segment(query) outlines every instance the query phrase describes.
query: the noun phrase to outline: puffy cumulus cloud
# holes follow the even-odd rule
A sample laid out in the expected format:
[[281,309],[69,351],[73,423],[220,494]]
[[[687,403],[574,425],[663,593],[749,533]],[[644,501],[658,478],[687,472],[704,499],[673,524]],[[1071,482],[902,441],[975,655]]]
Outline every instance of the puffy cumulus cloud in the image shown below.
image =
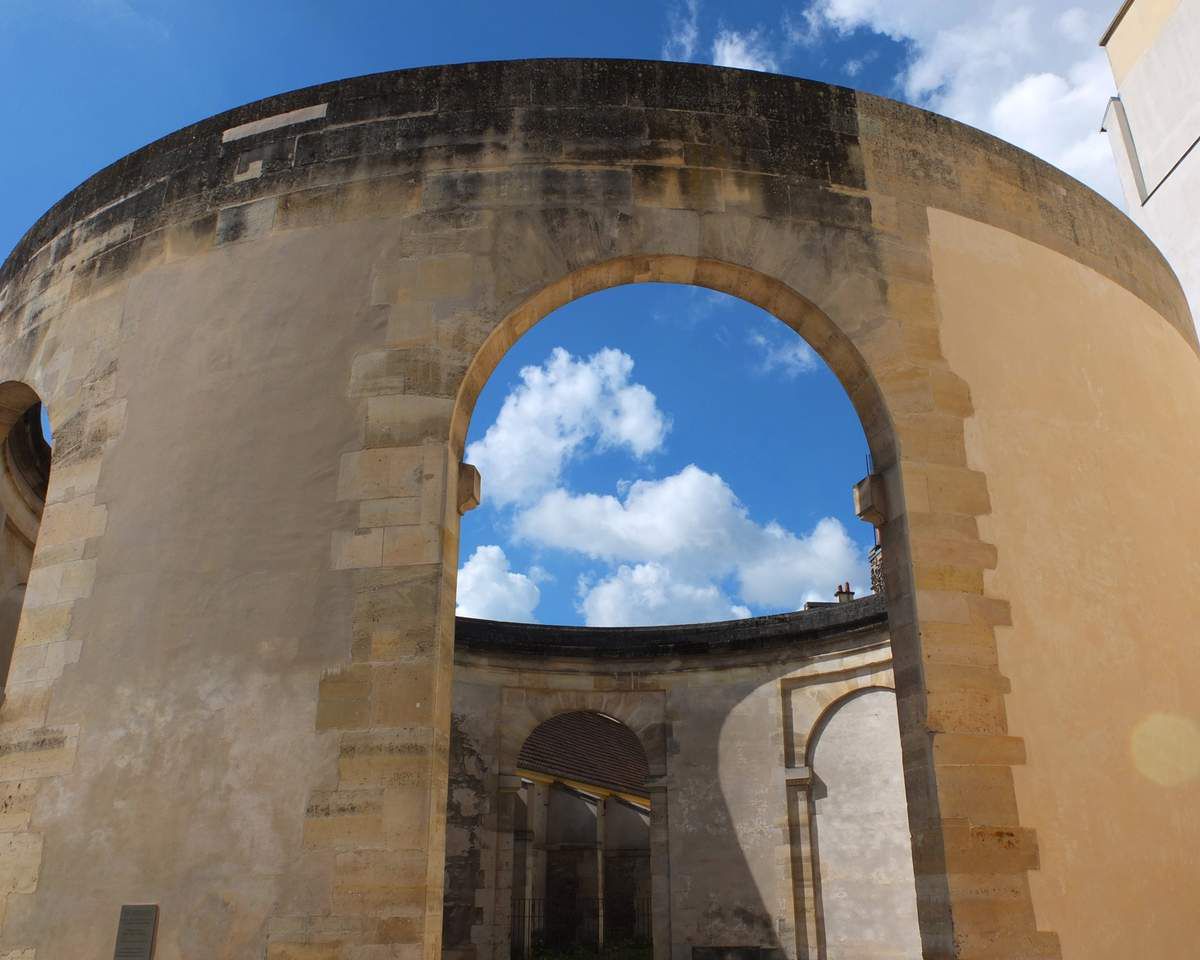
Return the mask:
[[531,577],[511,570],[508,558],[501,547],[494,545],[480,545],[458,572],[457,600],[456,613],[461,616],[522,622],[535,622],[534,612],[540,600],[540,590]]
[[1122,193],[1106,139],[1099,132],[1100,121],[1113,86],[1103,52],[1095,44],[1116,5],[1110,0],[1041,0],[1037,2],[946,3],[933,0],[814,0],[789,28],[792,41],[811,43],[829,29],[844,34],[864,28],[909,45],[911,54],[898,81],[907,100],[986,130],[1042,157],[1119,203]]
[[699,0],[686,0],[669,8],[668,13],[668,32],[662,48],[662,57],[666,60],[691,60],[696,51],[699,38],[698,18],[699,14]]
[[560,348],[555,349],[543,365],[522,368],[521,381],[506,397],[498,416],[481,440],[468,445],[465,457],[481,471],[485,503],[501,506],[528,503],[558,484],[568,459],[589,449],[626,448],[638,458],[660,449],[670,424],[658,407],[654,394],[630,379],[634,364],[631,356],[609,347],[583,360]]
[[750,616],[750,610],[743,605],[735,605],[714,583],[692,583],[680,581],[669,567],[659,563],[644,563],[635,565],[620,565],[613,574],[594,584],[586,581],[582,583],[580,607],[588,626],[632,626],[703,622],[744,618]]
[[715,65],[768,72],[779,72],[779,62],[776,54],[765,36],[757,29],[741,32],[729,29],[721,29],[713,40],[712,49],[712,61]]
[[579,552],[590,558],[615,562],[655,560],[671,557],[709,569],[722,557],[727,565],[740,547],[735,538],[748,532],[746,510],[721,477],[690,464],[677,474],[654,480],[637,480],[630,484],[621,498],[591,493],[575,494],[563,489],[555,489],[515,517],[515,533],[523,539],[547,547]]
[[639,622],[668,622],[680,609],[703,610],[707,619],[728,618],[734,605],[718,586],[729,577],[737,584],[738,601],[776,609],[795,609],[807,599],[830,596],[836,583],[845,579],[860,587],[868,581],[864,556],[835,518],[822,519],[808,535],[797,535],[772,522],[764,526],[753,521],[744,506],[721,477],[690,465],[670,477],[632,482],[620,499],[611,495],[576,494],[560,489],[551,491],[515,517],[516,536],[540,546],[573,551],[593,559],[622,565],[615,574],[584,590],[580,605],[589,621],[618,623],[620,609]]
[[799,536],[773,523],[764,527],[753,552],[739,560],[740,597],[748,603],[775,608],[793,608],[808,600],[830,600],[836,582],[849,580],[857,591],[870,581],[861,550],[838,520],[828,516],[820,520],[807,536]]

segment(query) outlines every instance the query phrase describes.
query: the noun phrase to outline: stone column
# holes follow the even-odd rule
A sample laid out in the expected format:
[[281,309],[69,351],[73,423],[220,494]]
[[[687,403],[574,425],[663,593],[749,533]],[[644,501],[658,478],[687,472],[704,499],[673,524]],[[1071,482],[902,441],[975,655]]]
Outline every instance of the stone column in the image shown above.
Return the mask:
[[791,852],[791,871],[795,916],[796,960],[820,960],[825,956],[820,885],[819,864],[813,820],[811,770],[807,767],[789,767],[786,772],[788,815]]
[[650,839],[652,928],[653,960],[670,960],[672,943],[671,912],[670,849],[667,777],[663,774],[650,776],[646,782],[650,798]]
[[549,784],[533,783],[530,790],[529,815],[529,829],[531,833],[529,883],[526,894],[528,898],[540,900],[544,903],[546,895],[547,853],[546,849],[548,821],[549,797]]
[[[337,784],[310,792],[305,821],[305,847],[335,852],[331,912],[302,920],[297,934],[294,918],[285,918],[271,935],[271,957],[286,957],[296,943],[340,939],[350,942],[370,939],[380,914],[406,920],[384,928],[388,946],[428,960],[440,960],[455,598],[454,563],[458,512],[473,505],[475,473],[452,458],[444,442],[416,442],[411,423],[430,404],[416,395],[394,396],[395,382],[378,373],[412,361],[403,349],[360,352],[351,365],[349,394],[369,399],[362,448],[341,454],[336,495],[344,510],[354,504],[356,519],[332,534],[332,566],[352,577],[351,663],[325,673],[319,685],[316,728],[337,734],[339,759]],[[507,960],[510,876],[492,928],[502,930],[503,960]],[[511,871],[511,821],[507,838]]]
[[514,774],[499,774],[498,779],[496,821],[496,838],[494,912],[492,944],[492,956],[497,960],[508,960],[511,948],[512,905],[514,874],[514,816],[517,798],[523,781]]
[[605,940],[605,871],[607,798],[602,798],[597,801],[596,810],[596,922],[597,926],[596,939],[598,949],[603,949]]
[[[533,799],[532,784],[523,783],[514,799],[513,864],[511,899],[513,906],[511,925],[512,947],[515,956],[518,951],[521,957],[528,957],[530,952],[530,923],[529,902],[532,871],[532,840],[530,803]],[[519,902],[522,909],[516,909]]]

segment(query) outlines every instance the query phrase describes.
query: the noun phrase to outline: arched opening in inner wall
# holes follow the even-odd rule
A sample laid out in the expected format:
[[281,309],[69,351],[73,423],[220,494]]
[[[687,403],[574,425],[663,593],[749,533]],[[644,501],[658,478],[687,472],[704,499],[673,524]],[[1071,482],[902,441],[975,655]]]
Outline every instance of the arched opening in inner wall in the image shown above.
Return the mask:
[[474,618],[598,626],[636,626],[726,620],[786,612],[874,591],[869,562],[875,553],[874,529],[856,516],[850,488],[871,470],[862,426],[837,376],[808,344],[767,312],[737,297],[691,285],[644,282],[596,292],[556,309],[511,348],[483,389],[467,436],[464,459],[481,474],[482,503],[461,520],[457,613]]
[[513,855],[511,947],[512,957],[531,957],[538,953],[579,950],[620,953],[631,958],[651,956],[651,922],[650,798],[646,754],[635,734],[619,720],[599,712],[575,711],[551,716],[529,735],[518,754],[516,774],[520,783],[513,801]]
[[[648,916],[655,960],[706,960],[732,951],[741,959],[827,957],[827,917],[820,896],[822,818],[832,823],[852,804],[854,787],[839,784],[823,807],[812,792],[804,743],[837,697],[873,685],[894,685],[881,556],[887,555],[883,475],[895,465],[891,427],[876,387],[857,353],[823,313],[795,292],[761,275],[727,264],[667,257],[617,261],[577,273],[537,294],[492,333],[467,373],[452,426],[452,449],[469,465],[459,472],[460,485],[477,469],[483,505],[462,521],[452,721],[443,955],[458,960],[554,955],[556,950],[648,946],[641,917]],[[611,910],[629,916],[638,938],[605,936],[600,881],[572,897],[595,904],[595,911],[556,906],[562,884],[544,884],[544,866],[530,853],[531,820],[551,802],[579,808],[575,831],[588,834],[603,807],[595,790],[612,772],[551,791],[538,777],[522,775],[516,752],[529,731],[522,718],[636,713],[664,746],[649,761],[644,827],[650,856],[648,909]],[[899,785],[857,845],[831,827],[823,850],[830,864],[865,855],[873,842],[907,857],[897,875],[880,880],[887,895],[897,884],[916,905],[895,706],[883,721],[891,730],[856,758],[881,783]],[[620,322],[584,307],[613,295],[656,288],[690,298],[694,316],[675,319],[656,343],[614,340]],[[906,960],[921,956],[915,909],[880,922],[872,872],[838,890],[855,904],[862,942],[876,945],[879,956]],[[706,346],[722,376],[705,383],[688,349],[710,337],[721,322],[724,339]],[[853,738],[825,747],[822,764],[833,770],[852,762]],[[824,378],[822,392],[764,393],[763,386]],[[596,740],[581,740],[575,752],[585,761],[609,756]],[[680,380],[694,391],[678,410],[666,403]],[[576,327],[564,346],[549,330],[561,319]],[[611,296],[614,312],[626,320],[632,301]],[[459,487],[460,509],[475,506],[473,491]],[[715,450],[728,455],[714,467],[701,458]],[[642,327],[663,319],[643,307]],[[847,937],[835,910],[835,943]],[[508,348],[546,318],[508,357]]]
[[4,517],[0,542],[0,697],[6,697],[11,682],[18,630],[47,494],[51,464],[51,439],[48,413],[34,389],[18,382],[0,384],[0,434],[3,438],[0,471],[0,511]]
[[809,780],[796,802],[808,804],[812,847],[816,852],[812,894],[814,910],[823,921],[817,926],[821,955],[829,960],[857,960],[862,957],[921,956],[910,841],[908,836],[895,693],[890,688],[868,687],[846,695],[833,703],[819,718],[808,741],[807,760]]

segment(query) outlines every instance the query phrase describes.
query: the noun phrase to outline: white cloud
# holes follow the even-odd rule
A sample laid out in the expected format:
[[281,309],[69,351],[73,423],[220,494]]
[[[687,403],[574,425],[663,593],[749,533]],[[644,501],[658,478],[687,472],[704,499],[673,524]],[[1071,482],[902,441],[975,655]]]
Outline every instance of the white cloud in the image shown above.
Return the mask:
[[534,563],[527,571],[527,575],[533,582],[538,584],[554,582],[556,578],[552,573],[540,565]]
[[848,580],[856,590],[864,590],[870,579],[861,552],[837,518],[827,517],[820,520],[807,536],[798,536],[774,523],[765,526],[753,552],[739,559],[740,596],[743,600],[753,604],[776,608],[796,608],[805,600],[830,600],[837,582]]
[[684,0],[684,2],[671,8],[668,13],[668,35],[663,45],[662,56],[664,60],[690,60],[695,53],[699,37],[698,20],[699,0]]
[[863,55],[846,61],[843,65],[842,69],[845,74],[852,78],[858,76],[864,67],[875,61],[878,57],[878,51],[873,49],[868,51]]
[[[869,582],[864,555],[835,518],[821,519],[808,534],[796,534],[774,522],[758,524],[722,477],[692,465],[661,479],[619,479],[615,495],[571,492],[563,486],[564,467],[572,458],[592,450],[620,446],[639,456],[660,448],[669,425],[652,393],[630,380],[634,363],[626,354],[608,348],[583,361],[559,348],[543,365],[526,367],[483,439],[468,447],[468,456],[483,472],[485,497],[516,508],[510,516],[512,540],[597,561],[601,569],[578,582],[578,608],[589,625],[630,625],[710,621],[751,616],[751,608],[792,611],[810,599],[831,598],[835,584],[848,579],[859,590]],[[459,572],[459,611],[461,615],[530,621],[541,597],[539,585],[555,578],[537,564],[523,573],[513,571],[500,545],[480,546]],[[786,332],[776,342],[761,334],[751,338],[762,350],[762,368],[793,376],[816,366],[816,356],[801,339]]]
[[733,604],[717,585],[710,583],[690,583],[678,580],[669,567],[659,563],[645,563],[632,566],[622,565],[610,576],[595,584],[582,583],[580,608],[588,626],[632,626],[705,622],[744,618],[751,615],[747,606]]
[[779,64],[777,56],[760,30],[756,29],[743,32],[729,29],[720,29],[712,44],[712,61],[716,66],[730,67],[767,72],[778,72]]
[[763,353],[760,365],[761,372],[768,373],[778,372],[790,379],[817,369],[820,363],[815,352],[800,336],[785,333],[781,338],[770,337],[758,332],[750,334],[749,342]]
[[698,551],[695,561],[710,571],[718,561],[728,566],[737,550],[736,535],[744,531],[745,510],[726,483],[718,476],[690,464],[678,473],[661,479],[635,481],[621,500],[613,496],[590,493],[575,494],[562,489],[553,490],[515,518],[516,535],[539,545],[578,552],[592,558],[616,562],[656,560]]
[[[1066,38],[1074,43],[1083,44],[1094,43],[1099,39],[1094,30],[1097,21],[1090,17],[1087,11],[1077,6],[1073,6],[1062,13],[1055,22],[1056,29]],[[1115,12],[1116,8],[1115,4],[1108,8]]]
[[812,47],[819,41],[822,32],[826,25],[823,16],[811,6],[801,11],[797,16],[791,11],[785,11],[782,20],[782,25],[785,43],[788,47]]
[[911,56],[898,81],[907,100],[991,132],[1048,160],[1119,203],[1122,194],[1108,145],[1098,127],[1114,85],[1097,39],[1115,8],[1113,0],[1042,0],[1038,3],[949,3],[930,0],[816,0],[806,9],[799,39],[829,30],[844,34],[865,28],[911,46]]
[[643,386],[630,381],[634,361],[624,352],[607,348],[582,361],[561,348],[556,348],[542,366],[529,366],[521,370],[521,383],[508,394],[497,418],[480,440],[468,445],[465,458],[480,470],[485,504],[503,505],[527,503],[558,484],[568,459],[592,449],[626,448],[638,458],[660,449],[669,426],[652,393]]
[[510,570],[509,560],[500,546],[493,545],[480,545],[460,569],[458,575],[456,615],[469,617],[533,623],[535,610],[540,600],[540,591],[533,578]]
[[708,619],[725,617],[732,604],[718,586],[729,577],[736,583],[740,602],[775,609],[797,609],[806,599],[831,596],[835,584],[846,579],[860,588],[869,581],[862,553],[836,518],[823,518],[808,535],[799,536],[774,523],[756,524],[723,478],[690,464],[672,477],[634,482],[622,498],[554,490],[515,517],[516,536],[543,547],[573,551],[593,559],[624,565],[613,576],[587,589],[580,604],[587,617],[603,617],[609,623],[620,608],[643,623],[646,617],[672,616],[685,605],[708,611]]

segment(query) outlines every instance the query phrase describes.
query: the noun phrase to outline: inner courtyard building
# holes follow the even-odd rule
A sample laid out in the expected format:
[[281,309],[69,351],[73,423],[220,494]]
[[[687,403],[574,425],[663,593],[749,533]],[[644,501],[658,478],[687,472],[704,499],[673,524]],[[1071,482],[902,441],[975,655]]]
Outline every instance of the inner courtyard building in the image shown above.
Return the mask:
[[841,602],[812,604],[797,613],[718,623],[638,628],[563,627],[458,619],[451,745],[443,951],[456,960],[560,955],[571,948],[622,956],[641,947],[647,956],[685,958],[808,956],[917,958],[921,956],[886,611],[880,595],[855,599],[846,591]]

